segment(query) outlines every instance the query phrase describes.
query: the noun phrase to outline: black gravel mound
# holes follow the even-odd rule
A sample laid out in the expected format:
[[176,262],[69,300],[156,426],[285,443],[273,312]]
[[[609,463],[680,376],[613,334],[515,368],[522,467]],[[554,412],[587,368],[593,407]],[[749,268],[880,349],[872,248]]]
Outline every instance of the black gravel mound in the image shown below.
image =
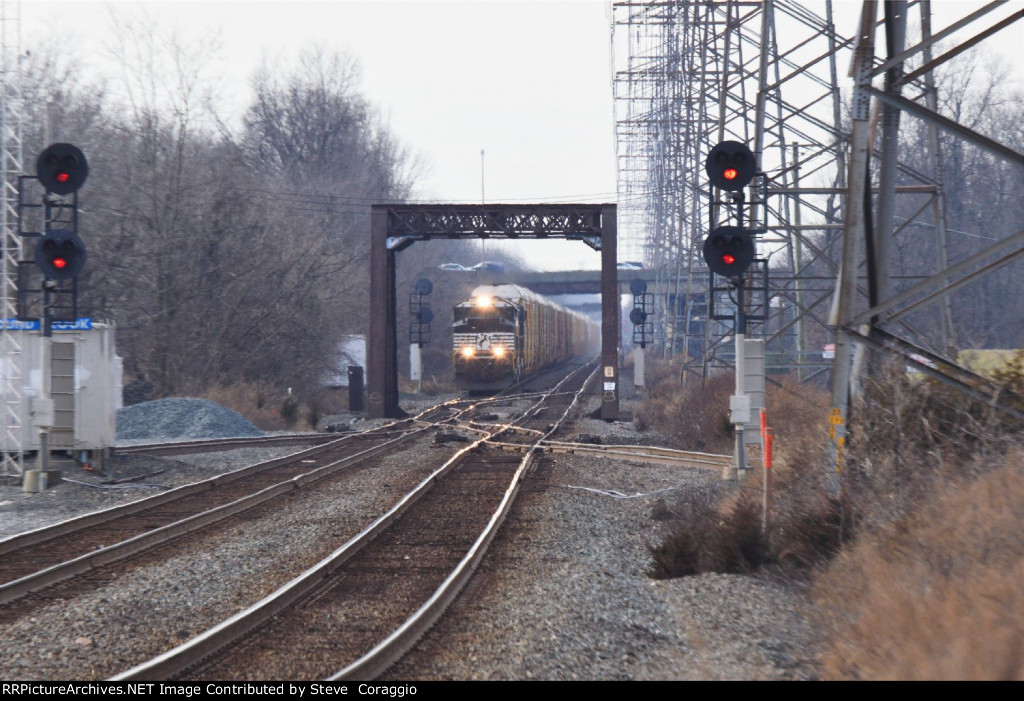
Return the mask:
[[165,440],[262,436],[263,432],[240,414],[208,400],[193,398],[165,398],[132,405],[117,411],[117,440]]

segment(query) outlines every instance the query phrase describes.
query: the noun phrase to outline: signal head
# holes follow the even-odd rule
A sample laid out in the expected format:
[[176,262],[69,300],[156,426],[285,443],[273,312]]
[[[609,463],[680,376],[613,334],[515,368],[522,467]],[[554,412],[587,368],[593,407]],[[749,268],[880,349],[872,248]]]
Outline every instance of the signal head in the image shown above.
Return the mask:
[[753,262],[756,252],[755,242],[752,233],[742,228],[734,226],[723,226],[717,228],[710,233],[703,246],[703,253],[705,261],[713,272],[726,277],[732,278],[742,275]]
[[712,185],[719,188],[730,191],[740,191],[752,180],[756,170],[756,162],[752,151],[744,144],[734,141],[725,141],[716,145],[709,153],[705,163],[705,169]]
[[76,278],[83,270],[87,256],[85,245],[79,237],[71,230],[51,230],[42,237],[37,245],[35,253],[35,262],[45,277],[51,280],[62,281]]
[[66,195],[77,191],[84,183],[88,175],[88,163],[82,151],[73,145],[65,143],[57,143],[46,148],[39,156],[37,160],[37,176],[46,191],[59,195]]

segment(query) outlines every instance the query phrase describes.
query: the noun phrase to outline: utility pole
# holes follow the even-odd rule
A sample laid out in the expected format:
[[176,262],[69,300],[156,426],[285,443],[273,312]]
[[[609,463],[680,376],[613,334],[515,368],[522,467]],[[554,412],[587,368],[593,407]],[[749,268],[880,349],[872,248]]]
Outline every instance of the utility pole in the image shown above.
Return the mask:
[[865,88],[870,86],[870,73],[874,57],[874,36],[877,7],[875,2],[868,0],[863,5],[853,67],[854,86],[847,200],[839,274],[829,322],[835,329],[835,351],[830,419],[830,456],[835,470],[830,474],[829,489],[836,495],[840,490],[839,475],[841,471],[850,407],[851,384],[854,379],[852,369],[854,343],[844,331],[852,319],[856,292],[856,278],[859,241],[863,240],[865,228],[864,196],[869,195],[866,174],[870,146],[869,139],[870,95]]

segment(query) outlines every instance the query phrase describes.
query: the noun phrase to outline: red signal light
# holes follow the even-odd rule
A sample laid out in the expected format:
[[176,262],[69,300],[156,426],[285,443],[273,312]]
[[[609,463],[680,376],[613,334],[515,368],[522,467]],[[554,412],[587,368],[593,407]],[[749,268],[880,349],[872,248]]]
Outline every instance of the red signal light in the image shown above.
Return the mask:
[[35,253],[35,262],[46,279],[60,281],[70,280],[80,275],[86,261],[87,255],[85,247],[81,240],[72,230],[54,229],[49,231],[42,237],[37,245]]
[[754,154],[745,144],[735,141],[723,141],[714,146],[709,153],[705,161],[705,171],[708,177],[710,185],[731,192],[739,192],[750,183],[757,171],[757,163]]
[[56,195],[63,196],[69,195],[77,191],[87,179],[88,173],[88,164],[82,151],[72,144],[62,143],[49,145],[39,156],[37,162],[36,175],[46,192]]
[[744,273],[754,261],[756,254],[756,243],[752,232],[736,226],[722,226],[713,230],[704,242],[703,251],[704,259],[713,273],[730,278],[736,278]]

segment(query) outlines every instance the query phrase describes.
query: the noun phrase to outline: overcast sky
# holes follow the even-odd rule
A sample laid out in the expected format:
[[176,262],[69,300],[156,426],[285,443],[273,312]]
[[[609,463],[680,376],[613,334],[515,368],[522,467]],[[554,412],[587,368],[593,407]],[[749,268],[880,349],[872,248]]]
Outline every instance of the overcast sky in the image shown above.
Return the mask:
[[[616,185],[608,4],[602,0],[383,0],[363,1],[151,0],[128,2],[22,0],[22,49],[29,49],[45,35],[65,36],[82,56],[95,56],[110,28],[109,9],[141,4],[161,21],[199,37],[219,30],[223,57],[215,68],[225,76],[224,106],[238,116],[249,101],[248,80],[261,62],[286,63],[311,42],[352,53],[362,65],[364,94],[384,113],[396,136],[425,162],[416,196],[428,199],[481,201],[614,201]],[[935,0],[936,29],[982,3]],[[853,34],[861,1],[839,0],[836,19],[841,35]],[[1024,51],[1024,22],[1019,22],[1001,42],[1019,57]],[[810,1],[805,4],[823,13],[822,2]],[[485,151],[483,187],[481,181],[481,150]],[[81,37],[97,43],[85,49]]]
[[113,2],[22,0],[23,49],[45,33],[78,34],[83,27],[95,42],[109,31],[108,9],[143,4],[148,12],[199,35],[219,29],[223,48],[220,68],[229,78],[225,103],[241,110],[248,100],[248,79],[266,56],[273,63],[290,62],[302,48],[315,43],[352,53],[362,66],[364,92],[386,116],[399,138],[426,160],[421,197],[479,202],[481,195],[481,150],[485,151],[484,193],[489,201],[567,198],[578,197],[614,199],[614,132],[609,71],[609,33],[605,2],[588,0],[530,2],[512,1],[269,1],[235,0]]

